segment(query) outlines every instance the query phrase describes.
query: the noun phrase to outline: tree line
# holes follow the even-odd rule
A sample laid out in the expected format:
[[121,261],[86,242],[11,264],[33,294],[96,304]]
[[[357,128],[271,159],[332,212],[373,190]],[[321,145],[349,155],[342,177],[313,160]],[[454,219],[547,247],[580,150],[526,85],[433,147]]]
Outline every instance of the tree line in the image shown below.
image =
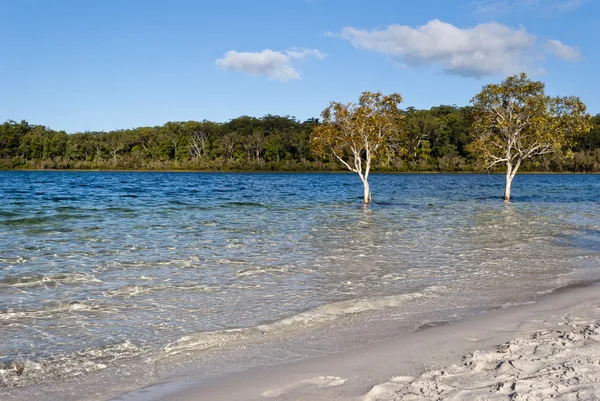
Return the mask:
[[[260,118],[242,116],[223,123],[206,121],[169,122],[160,126],[107,131],[81,132],[71,134],[26,122],[7,121],[0,125],[0,168],[6,169],[188,170],[219,171],[333,171],[346,169],[333,155],[317,155],[311,150],[310,137],[314,129],[323,125],[322,120],[314,118],[302,121],[290,116],[267,115]],[[442,105],[422,110],[409,107],[402,110],[402,139],[388,141],[384,152],[372,161],[373,171],[406,172],[469,172],[478,170],[473,146],[474,106]],[[521,171],[558,172],[600,172],[600,113],[592,118],[592,128],[589,134],[574,140],[571,157],[565,158],[550,154],[522,162]]]

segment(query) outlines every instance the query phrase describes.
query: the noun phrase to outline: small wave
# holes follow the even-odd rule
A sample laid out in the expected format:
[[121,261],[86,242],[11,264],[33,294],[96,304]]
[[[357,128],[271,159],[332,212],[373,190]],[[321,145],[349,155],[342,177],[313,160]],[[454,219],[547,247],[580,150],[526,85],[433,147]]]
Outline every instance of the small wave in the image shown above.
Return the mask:
[[504,303],[499,307],[502,309],[507,309],[515,306],[519,306],[526,305],[534,304],[536,303],[535,299],[530,301],[512,302],[508,302]]
[[47,319],[59,317],[63,317],[67,314],[74,313],[84,313],[82,312],[105,314],[118,312],[117,308],[108,307],[104,305],[87,303],[78,301],[54,301],[44,304],[40,309],[17,309],[11,308],[0,310],[0,321],[9,321],[21,319]]
[[248,228],[236,227],[222,227],[221,230],[228,233],[249,234],[259,234],[263,231],[260,230]]
[[[19,256],[7,258],[0,258],[0,263],[2,263],[8,265],[22,264],[28,261],[30,259],[25,259],[24,257],[19,255]],[[2,282],[0,278],[0,287]]]
[[[209,284],[191,283],[173,284],[149,285],[126,285],[122,287],[105,291],[101,295],[111,298],[128,298],[150,294],[159,293],[176,293],[183,292],[206,293],[213,293],[222,291],[228,288],[240,289],[251,288],[255,288],[255,286],[246,286],[236,283],[228,285]],[[145,278],[149,280],[156,280],[153,278]]]
[[31,227],[47,226],[48,225],[60,223],[66,220],[87,218],[91,216],[87,215],[77,214],[73,214],[65,213],[61,212],[56,214],[46,216],[30,217],[17,218],[2,220],[0,220],[0,225],[17,228],[22,227],[26,228]]
[[175,205],[185,206],[185,207],[189,206],[193,206],[194,205],[189,203],[178,199],[175,199],[170,201],[170,204]]
[[282,273],[286,273],[290,270],[284,267],[258,267],[254,268],[243,269],[236,273],[237,278],[238,277],[253,276],[265,274],[269,275],[274,274]]
[[83,209],[77,207],[71,206],[56,206],[55,209],[56,210],[60,212],[64,212],[68,213],[69,212],[73,212],[78,211]]
[[56,202],[67,201],[76,201],[80,199],[79,197],[73,196],[52,196],[48,197],[44,197],[43,199],[52,201]]
[[200,351],[243,343],[260,341],[264,339],[303,329],[316,327],[339,319],[366,312],[398,307],[412,300],[422,298],[423,294],[419,292],[375,298],[357,299],[336,302],[317,307],[272,323],[246,328],[240,328],[189,334],[167,345],[163,349],[164,353],[159,359],[187,353]]
[[55,219],[52,217],[23,217],[25,218],[9,219],[0,221],[0,224],[11,227],[23,227],[40,225],[48,223]]
[[126,286],[116,289],[103,292],[103,295],[109,297],[120,297],[129,298],[150,293],[152,291],[152,287],[150,286],[126,285]]
[[[178,284],[156,285],[127,285],[123,287],[103,292],[102,295],[110,298],[128,298],[145,295],[153,293],[189,292],[200,293],[213,293],[224,289],[224,286],[217,285],[197,284],[190,283],[188,284]],[[235,288],[235,284],[230,286],[231,287]]]
[[10,360],[6,358],[0,359],[0,387],[17,387],[29,385],[45,381],[75,377],[105,369],[116,361],[137,356],[144,354],[147,350],[128,341],[119,343],[100,348],[91,348],[65,355],[58,355],[40,359],[30,358],[18,358]]
[[230,206],[243,206],[258,207],[262,207],[264,208],[269,207],[263,204],[254,202],[241,202],[237,201],[239,202],[230,202],[225,205],[225,207]]
[[0,217],[14,217],[18,216],[18,213],[7,211],[1,211],[0,209]]
[[216,220],[207,220],[205,221],[199,221],[198,224],[208,226],[216,226],[220,223]]
[[64,274],[48,275],[38,274],[22,276],[8,276],[0,280],[0,287],[9,287],[26,288],[39,287],[50,288],[65,285],[95,284],[103,282],[101,280],[90,274],[82,273],[66,273]]
[[103,211],[108,212],[113,212],[132,213],[137,211],[135,210],[130,208],[122,207],[108,207],[104,209],[103,210]]
[[244,260],[240,260],[224,259],[219,259],[215,262],[219,264],[236,265],[250,265],[253,263]]

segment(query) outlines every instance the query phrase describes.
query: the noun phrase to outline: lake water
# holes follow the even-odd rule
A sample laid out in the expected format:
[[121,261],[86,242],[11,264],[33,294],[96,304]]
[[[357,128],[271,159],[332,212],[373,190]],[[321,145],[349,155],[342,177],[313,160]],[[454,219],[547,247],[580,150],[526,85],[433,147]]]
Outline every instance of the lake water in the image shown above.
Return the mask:
[[93,172],[0,172],[0,390],[69,379],[100,371],[116,372],[131,361],[150,367],[161,360],[285,338],[329,327],[333,343],[351,346],[355,333],[347,327],[370,328],[374,339],[441,320],[451,320],[503,305],[534,300],[537,296],[570,283],[600,279],[600,175],[520,175],[515,178],[512,204],[503,203],[503,175],[372,175],[373,204],[366,208],[361,203],[362,185],[354,174],[264,174]]

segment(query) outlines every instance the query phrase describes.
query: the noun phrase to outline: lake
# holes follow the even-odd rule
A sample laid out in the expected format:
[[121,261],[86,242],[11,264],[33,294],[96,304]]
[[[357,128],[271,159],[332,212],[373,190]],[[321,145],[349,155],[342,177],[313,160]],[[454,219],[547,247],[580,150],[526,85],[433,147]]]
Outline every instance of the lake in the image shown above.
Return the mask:
[[[503,203],[503,175],[465,175],[377,174],[370,176],[374,204],[362,206],[362,184],[355,174],[71,172],[30,172],[0,171],[0,390],[79,377],[101,371],[116,375],[132,363],[148,371],[165,358],[188,358],[208,351],[217,356],[220,349],[245,349],[244,358],[221,360],[220,366],[242,369],[250,363],[260,365],[307,355],[296,349],[317,330],[327,330],[327,340],[312,340],[323,347],[311,351],[314,355],[340,349],[510,304],[534,301],[540,295],[575,282],[600,280],[600,175],[518,175],[513,184],[513,203]],[[278,357],[263,354],[259,344],[278,340]]]

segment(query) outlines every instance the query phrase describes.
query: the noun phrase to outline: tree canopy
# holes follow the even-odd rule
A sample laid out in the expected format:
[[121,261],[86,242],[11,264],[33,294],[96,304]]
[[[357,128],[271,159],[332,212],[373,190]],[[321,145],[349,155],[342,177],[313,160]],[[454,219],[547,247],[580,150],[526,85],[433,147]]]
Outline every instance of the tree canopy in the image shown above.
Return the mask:
[[314,127],[313,132],[310,137],[311,148],[314,154],[319,157],[332,156],[349,170],[359,175],[364,187],[364,203],[368,204],[371,200],[371,194],[368,179],[374,159],[384,154],[392,138],[400,139],[402,131],[401,122],[403,116],[399,108],[402,98],[399,94],[384,95],[381,93],[363,92],[357,104],[351,103],[344,104],[337,102],[332,102],[322,113],[323,123]]
[[506,167],[506,179],[505,200],[509,200],[511,195],[511,183],[523,162],[528,159],[549,154],[561,155],[573,146],[577,137],[588,133],[591,128],[591,122],[585,106],[577,96],[551,97],[545,94],[545,85],[538,81],[532,81],[524,74],[509,77],[500,84],[487,84],[472,100],[474,107],[474,120],[472,128],[474,139],[468,146],[468,150],[488,169],[498,164]]

